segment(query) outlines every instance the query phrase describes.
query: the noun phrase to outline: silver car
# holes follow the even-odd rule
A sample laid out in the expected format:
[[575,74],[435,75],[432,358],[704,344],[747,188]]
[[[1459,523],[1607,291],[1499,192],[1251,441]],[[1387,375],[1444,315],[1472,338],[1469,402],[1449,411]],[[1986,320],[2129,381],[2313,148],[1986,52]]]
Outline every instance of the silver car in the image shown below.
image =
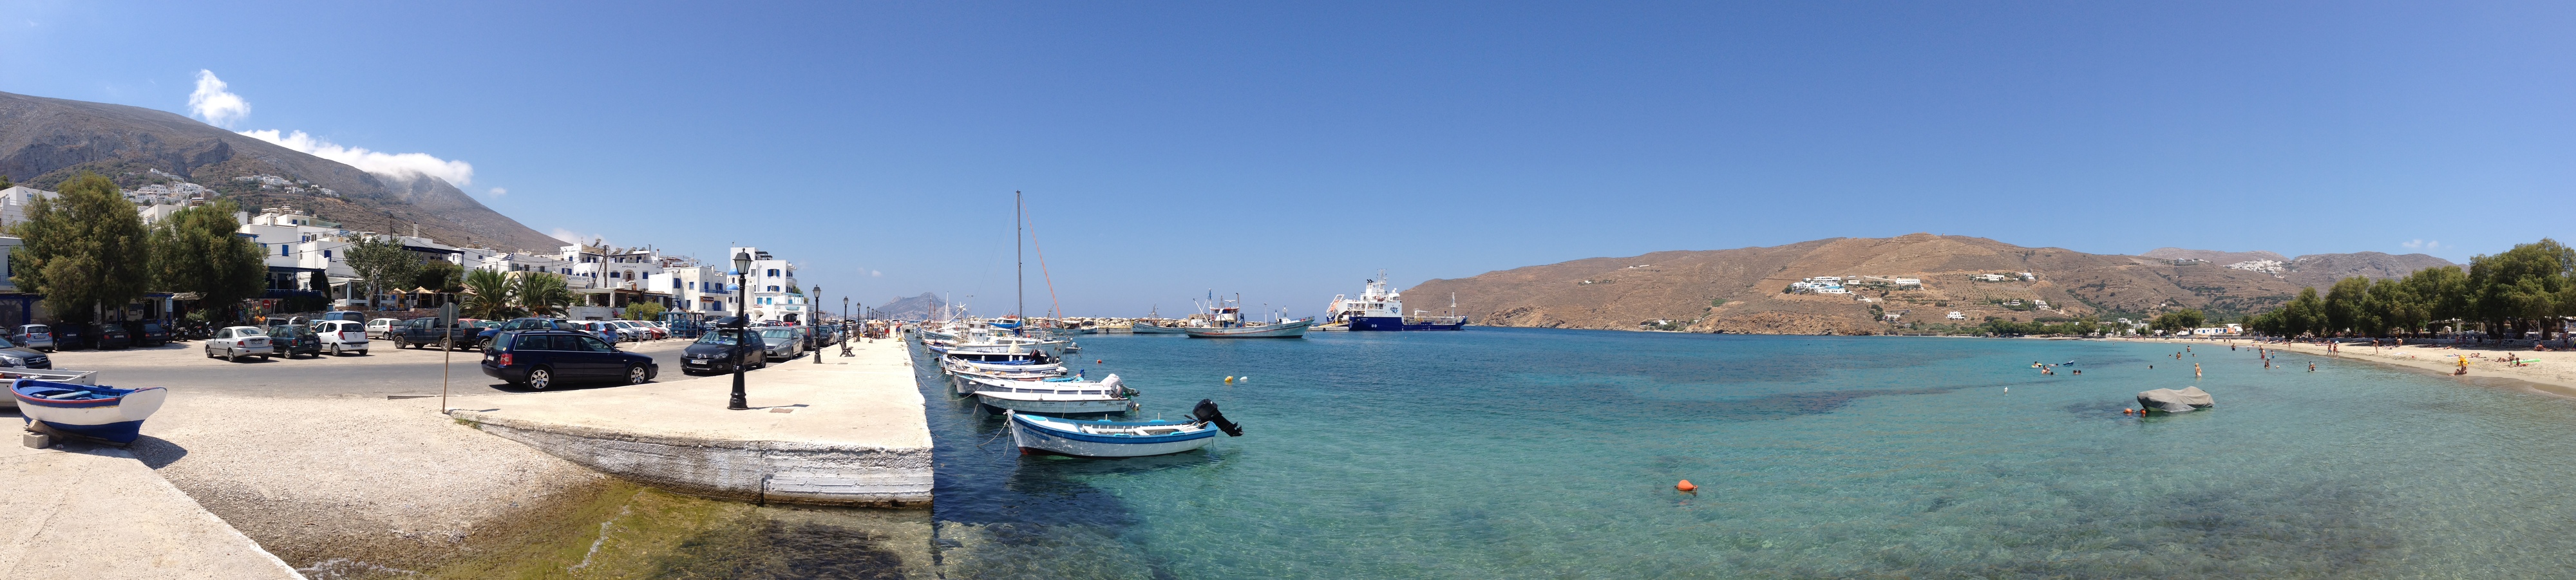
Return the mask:
[[224,358],[230,361],[238,362],[241,357],[247,355],[260,356],[264,361],[270,358],[276,353],[269,337],[262,328],[249,326],[234,326],[224,328],[216,332],[213,338],[206,340],[204,344],[206,356],[210,358]]
[[50,326],[39,324],[29,324],[16,327],[6,338],[15,344],[28,348],[48,352],[55,351],[55,343]]
[[4,340],[0,340],[0,366],[15,368],[40,369],[51,369],[50,362],[48,355],[27,348],[21,348]]

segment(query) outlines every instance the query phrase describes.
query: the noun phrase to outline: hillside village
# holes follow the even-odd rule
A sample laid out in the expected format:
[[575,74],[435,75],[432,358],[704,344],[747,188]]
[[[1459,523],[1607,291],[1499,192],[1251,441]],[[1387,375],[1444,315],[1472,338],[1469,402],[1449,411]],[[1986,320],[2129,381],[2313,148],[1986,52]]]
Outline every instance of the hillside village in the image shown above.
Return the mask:
[[[570,243],[542,250],[505,250],[480,246],[456,246],[413,234],[356,231],[290,206],[237,212],[241,235],[258,243],[268,270],[268,290],[256,300],[257,312],[274,312],[304,303],[356,309],[369,304],[369,288],[348,263],[346,248],[363,240],[394,240],[425,262],[445,262],[462,268],[512,273],[541,272],[563,276],[576,301],[565,313],[569,319],[600,320],[623,317],[630,306],[648,302],[680,316],[695,318],[733,316],[740,291],[748,291],[750,317],[756,321],[804,321],[816,315],[790,261],[756,247],[731,247],[714,263],[652,247],[612,247],[600,242]],[[179,210],[207,203],[209,189],[182,181],[147,185],[122,191],[148,227]],[[0,325],[14,326],[46,319],[39,297],[19,291],[13,283],[0,278]],[[158,291],[109,321],[173,319],[186,297]],[[22,223],[33,200],[55,196],[54,192],[22,186],[0,189],[0,223]],[[373,303],[383,306],[427,305],[437,299],[410,292],[416,288],[381,288]],[[752,276],[737,287],[730,273],[730,257],[738,252],[754,257]],[[282,178],[258,183],[262,187],[331,191]],[[23,243],[16,237],[0,237],[0,268],[6,268],[8,251]]]

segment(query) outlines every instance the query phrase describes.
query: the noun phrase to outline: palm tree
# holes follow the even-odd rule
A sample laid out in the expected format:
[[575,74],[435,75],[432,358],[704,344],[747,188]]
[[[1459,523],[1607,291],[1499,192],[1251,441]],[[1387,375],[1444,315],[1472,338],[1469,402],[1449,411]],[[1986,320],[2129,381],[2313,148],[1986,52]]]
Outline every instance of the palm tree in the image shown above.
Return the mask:
[[574,300],[563,277],[549,273],[529,273],[519,277],[512,293],[518,305],[536,316],[551,316],[561,308],[568,307]]
[[512,301],[514,289],[509,277],[498,271],[486,269],[475,269],[464,275],[464,286],[469,293],[465,295],[464,306],[474,317],[488,320],[505,318],[513,305]]

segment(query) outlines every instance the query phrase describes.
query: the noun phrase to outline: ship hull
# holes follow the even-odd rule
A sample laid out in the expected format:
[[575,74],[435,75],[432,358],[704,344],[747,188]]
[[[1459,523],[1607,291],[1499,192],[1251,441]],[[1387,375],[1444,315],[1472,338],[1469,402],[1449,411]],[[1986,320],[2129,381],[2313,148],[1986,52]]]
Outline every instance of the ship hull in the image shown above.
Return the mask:
[[1435,322],[1431,321],[1409,322],[1400,317],[1387,316],[1379,317],[1356,316],[1349,318],[1349,330],[1356,331],[1453,331],[1462,330],[1468,321],[1462,318],[1452,322]]

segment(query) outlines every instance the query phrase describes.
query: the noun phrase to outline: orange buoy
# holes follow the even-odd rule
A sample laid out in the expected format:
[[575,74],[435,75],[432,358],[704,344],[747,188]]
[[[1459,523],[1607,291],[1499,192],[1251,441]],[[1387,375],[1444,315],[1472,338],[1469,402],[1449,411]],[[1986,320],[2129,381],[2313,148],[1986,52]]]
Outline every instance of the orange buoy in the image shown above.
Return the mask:
[[2131,409],[2124,408],[2122,412],[2124,416],[2132,415],[2134,411]]
[[1676,486],[1677,490],[1684,493],[1696,493],[1698,487],[1686,479],[1679,482]]
[[1105,364],[1105,359],[1096,359],[1095,364]]
[[1235,382],[1235,377],[1229,376],[1225,378],[1224,382],[1228,384]]

